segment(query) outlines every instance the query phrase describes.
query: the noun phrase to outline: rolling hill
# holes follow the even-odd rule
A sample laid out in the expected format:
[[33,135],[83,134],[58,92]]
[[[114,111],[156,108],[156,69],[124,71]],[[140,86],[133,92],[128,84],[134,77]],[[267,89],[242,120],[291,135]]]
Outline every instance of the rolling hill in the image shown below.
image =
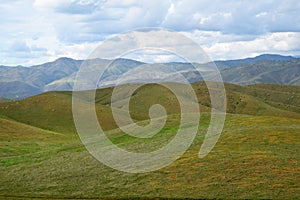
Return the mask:
[[[203,159],[198,159],[198,153],[210,120],[210,102],[205,82],[194,82],[193,86],[197,95],[201,113],[201,118],[198,133],[192,145],[184,155],[169,166],[153,172],[136,174],[123,173],[103,165],[90,155],[82,144],[76,133],[71,110],[72,92],[49,92],[21,100],[0,103],[0,178],[0,198],[7,199],[23,199],[32,198],[59,199],[70,198],[79,199],[122,198],[126,199],[139,198],[145,199],[162,198],[191,198],[195,199],[204,198],[299,198],[300,190],[298,178],[300,168],[299,135],[300,127],[299,96],[300,86],[294,86],[267,84],[260,84],[245,86],[225,84],[227,95],[227,117],[221,137],[211,153]],[[96,93],[96,108],[100,124],[105,128],[105,132],[112,142],[122,148],[132,151],[154,150],[166,144],[176,133],[180,117],[178,103],[172,92],[156,84],[147,84],[136,91],[130,102],[130,108],[132,118],[142,124],[148,124],[148,108],[155,103],[159,103],[167,109],[168,119],[166,125],[153,139],[138,139],[130,137],[118,129],[111,115],[110,104],[110,99],[113,88],[98,89]],[[174,83],[179,87],[181,83]]]
[[[230,84],[225,84],[227,100],[227,112],[234,114],[259,115],[266,116],[278,116],[294,118],[300,118],[300,114],[299,110],[300,100],[298,91],[300,86],[262,85],[241,86]],[[72,133],[76,131],[73,122],[71,103],[72,101],[72,92],[49,92],[21,100],[5,102],[0,103],[0,113],[14,120],[40,128],[57,132]],[[148,113],[149,107],[154,103],[159,103],[165,107],[169,114],[175,114],[180,112],[178,101],[172,92],[166,88],[156,84],[148,84],[138,89],[130,100],[131,116],[137,120],[145,120],[149,118]],[[109,129],[117,128],[113,121],[110,108],[111,100],[111,95],[114,87],[97,90],[95,99],[96,105],[96,109],[100,111],[102,117],[105,122],[105,126]],[[210,112],[210,98],[205,82],[195,82],[192,85],[196,93],[201,112]],[[182,83],[173,83],[177,87],[181,87]],[[282,87],[290,89],[282,92]],[[189,99],[185,99],[186,103],[191,103]],[[267,89],[268,87],[273,86],[273,89]]]

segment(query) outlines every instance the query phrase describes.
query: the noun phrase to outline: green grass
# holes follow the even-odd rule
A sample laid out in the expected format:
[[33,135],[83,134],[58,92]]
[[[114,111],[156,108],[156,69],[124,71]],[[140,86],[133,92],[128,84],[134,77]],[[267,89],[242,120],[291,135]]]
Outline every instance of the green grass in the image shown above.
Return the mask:
[[[0,199],[53,198],[61,199],[136,198],[223,198],[229,199],[236,198],[251,198],[300,199],[300,186],[299,182],[300,172],[300,120],[297,112],[292,112],[284,107],[280,108],[273,106],[259,97],[244,91],[231,88],[227,92],[231,114],[227,114],[225,126],[218,142],[209,155],[202,159],[198,158],[199,150],[210,121],[209,103],[206,99],[205,88],[198,87],[199,100],[206,112],[202,112],[198,133],[192,145],[184,155],[169,166],[153,172],[136,174],[123,173],[105,166],[90,155],[82,144],[76,133],[72,119],[70,93],[64,92],[48,93],[19,101],[4,102],[0,104]],[[98,90],[96,108],[110,140],[121,148],[136,152],[147,152],[161,147],[173,138],[179,126],[179,119],[180,115],[175,112],[176,103],[166,101],[172,99],[172,95],[164,91],[166,95],[158,100],[169,110],[167,124],[153,139],[140,139],[134,138],[121,132],[112,121],[111,110],[106,106],[111,89]],[[149,104],[155,103],[155,97],[150,97],[151,91],[157,95],[161,89],[155,86],[149,86],[145,90],[141,90],[133,97],[132,102],[144,100],[142,105],[132,104],[132,115],[142,126],[147,124]],[[280,96],[272,102],[280,101]],[[289,105],[288,101],[282,104]],[[226,87],[239,87],[230,85]],[[241,102],[236,105],[237,100]]]
[[[42,151],[36,154],[17,157],[1,157],[1,183],[0,191],[3,198],[7,196],[58,198],[90,198],[107,197],[130,198],[134,197],[149,198],[159,197],[178,198],[279,198],[299,198],[300,191],[298,180],[300,167],[299,163],[300,159],[299,142],[300,120],[274,117],[264,117],[240,115],[230,115],[227,119],[225,128],[218,143],[210,154],[203,159],[198,159],[198,153],[207,125],[200,126],[199,133],[192,146],[183,156],[170,166],[154,172],[141,174],[129,174],[116,171],[105,166],[93,158],[78,141],[58,147],[45,146]],[[113,135],[111,139],[123,147],[130,146],[131,150],[136,150],[141,147],[138,142],[126,142],[126,140],[118,140],[119,135]],[[157,139],[159,141],[165,141],[163,136],[171,130],[165,129]]]
[[[76,131],[72,115],[72,97],[70,92],[50,92],[22,100],[5,102],[0,103],[0,115],[1,115],[19,122],[44,129],[65,134],[72,134]],[[247,87],[243,87],[225,83],[227,96],[227,111],[228,113],[286,117],[300,119],[299,105],[294,102],[290,103],[286,101],[282,102],[283,106],[279,106],[271,102],[279,102],[283,101],[283,97],[282,92],[275,93],[272,100],[265,101],[258,96],[252,95],[252,91]],[[178,113],[180,108],[174,94],[164,88],[155,84],[150,84],[139,89],[131,99],[130,104],[131,117],[135,120],[144,120],[149,118],[148,111],[150,107],[153,103],[159,103],[164,106],[170,115]],[[96,108],[99,120],[104,130],[109,130],[117,128],[111,113],[109,105],[112,88],[98,90],[96,94]],[[195,90],[198,98],[201,112],[210,112],[210,105],[209,94],[203,82],[192,84]],[[288,106],[292,108],[296,107],[298,109],[288,109],[284,106]],[[190,103],[188,98],[185,103]],[[181,87],[181,84],[177,84],[177,87]],[[294,93],[290,91],[290,96]]]

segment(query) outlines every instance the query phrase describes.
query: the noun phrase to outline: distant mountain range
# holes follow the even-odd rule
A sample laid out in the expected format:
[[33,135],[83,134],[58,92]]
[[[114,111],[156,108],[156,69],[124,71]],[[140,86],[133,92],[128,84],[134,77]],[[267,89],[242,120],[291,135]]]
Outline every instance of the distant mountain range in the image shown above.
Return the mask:
[[[32,96],[48,91],[67,91],[72,90],[76,75],[81,65],[85,61],[81,60],[76,60],[69,58],[60,58],[55,61],[29,67],[17,66],[13,67],[5,66],[0,66],[0,97],[11,99],[20,99]],[[194,65],[200,71],[209,73],[212,63],[201,64],[195,63],[178,63],[174,62],[149,64],[129,59],[117,59],[111,63],[111,60],[101,59],[92,59],[85,62],[92,71],[94,67],[104,67],[110,64],[109,68],[105,71],[98,84],[98,88],[113,86],[121,83],[152,82],[159,82],[163,81],[174,82],[193,82],[202,80],[198,73],[194,68]],[[296,58],[289,56],[285,56],[269,54],[265,54],[252,58],[240,59],[236,60],[216,61],[214,62],[219,69],[224,81],[241,85],[247,85],[259,83],[269,83],[295,85],[300,85],[300,58]]]

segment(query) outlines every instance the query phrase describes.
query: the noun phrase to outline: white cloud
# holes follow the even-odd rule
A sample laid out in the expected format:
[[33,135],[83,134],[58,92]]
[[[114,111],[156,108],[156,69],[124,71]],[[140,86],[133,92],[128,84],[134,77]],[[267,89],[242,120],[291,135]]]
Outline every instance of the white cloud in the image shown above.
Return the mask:
[[74,0],[35,0],[33,4],[33,7],[38,10],[40,11],[47,12],[51,12],[52,10],[57,8],[58,7],[70,4]]
[[14,52],[29,52],[31,51],[29,47],[28,46],[25,41],[20,40],[16,40],[15,42],[14,40],[10,47],[10,49]]
[[188,31],[196,29],[211,31],[219,31],[224,33],[245,34],[263,34],[268,32],[287,31],[300,31],[300,17],[298,13],[300,9],[300,2],[297,0],[283,0],[281,1],[277,0],[255,1],[240,1],[230,0],[226,1],[220,0],[200,0],[196,1],[192,0],[186,0],[184,1],[174,1],[172,12],[167,15],[163,25],[170,28],[181,31]]
[[[213,58],[239,58],[261,53],[277,53],[299,55],[299,47],[300,17],[299,13],[300,7],[300,0],[267,0],[263,1],[209,0],[170,0],[166,1],[156,0],[46,0],[14,0],[10,1],[6,0],[0,3],[0,24],[2,28],[0,34],[0,64],[29,64],[47,61],[62,56],[67,56],[75,58],[86,58],[98,43],[115,34],[141,27],[162,27],[181,32],[198,42]],[[157,59],[167,60],[172,58],[164,55],[157,55]],[[142,59],[149,60],[146,55]]]
[[142,50],[131,52],[123,57],[147,63],[159,63],[176,62],[185,62],[184,60],[176,55],[172,54],[168,52],[160,51],[156,50],[144,49]]
[[214,43],[214,44],[210,46],[206,46],[202,40],[202,46],[205,51],[211,57],[215,60],[218,59],[231,59],[247,57],[252,56],[256,56],[260,54],[267,53],[274,53],[288,55],[300,55],[300,33],[292,32],[281,32],[279,33],[270,33],[259,37],[252,40],[244,41],[231,41]]

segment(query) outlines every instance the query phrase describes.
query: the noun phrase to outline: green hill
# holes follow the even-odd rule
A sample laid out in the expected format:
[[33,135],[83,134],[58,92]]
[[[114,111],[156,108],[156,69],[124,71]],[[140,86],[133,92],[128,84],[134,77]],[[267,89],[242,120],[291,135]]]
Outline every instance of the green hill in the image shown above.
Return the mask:
[[[31,155],[25,154],[19,157],[1,157],[1,198],[38,198],[116,198],[202,198],[299,198],[299,183],[297,178],[299,169],[299,139],[298,134],[300,130],[299,120],[286,118],[238,115],[228,115],[225,128],[218,143],[210,154],[202,160],[197,157],[203,134],[206,129],[205,125],[201,125],[198,136],[190,149],[178,160],[170,166],[154,172],[143,174],[130,174],[122,173],[107,167],[95,160],[85,149],[81,144],[79,140],[68,143],[59,147],[51,147],[49,143],[37,154]],[[131,149],[140,148],[139,143],[128,142],[124,135],[112,135],[111,139],[118,142],[123,148],[127,147]],[[158,142],[164,140],[164,138],[158,138]]]
[[0,102],[4,102],[9,101],[11,100],[6,98],[0,97]]
[[[138,174],[128,174],[114,170],[100,163],[88,153],[78,137],[73,123],[71,106],[72,100],[72,92],[50,92],[22,100],[5,102],[0,103],[0,178],[0,199],[52,198],[61,199],[67,198],[82,199],[117,198],[131,199],[136,198],[196,198],[264,198],[295,199],[300,198],[299,171],[300,154],[299,150],[300,114],[297,96],[300,89],[296,86],[270,85],[253,85],[244,87],[230,84],[225,85],[227,94],[228,112],[224,129],[218,142],[210,154],[202,159],[198,159],[198,153],[210,120],[210,102],[207,89],[202,81],[192,84],[197,94],[201,113],[201,120],[197,136],[189,149],[180,159],[168,166],[157,171]],[[154,103],[160,103],[167,109],[168,119],[166,126],[152,139],[141,139],[130,137],[119,130],[111,115],[110,102],[112,88],[97,90],[96,97],[96,108],[99,120],[111,141],[122,148],[137,152],[154,150],[166,144],[176,133],[180,117],[178,103],[174,95],[165,88],[154,84],[148,84],[137,90],[130,102],[131,114],[134,120],[142,124],[148,124],[148,108]],[[191,100],[186,99],[186,104]]]
[[45,147],[49,145],[53,147],[59,145],[63,141],[70,140],[70,138],[65,137],[63,134],[45,130],[25,124],[8,119],[0,118],[1,130],[1,145],[0,156],[6,158],[4,157],[17,156],[21,156],[27,153],[31,153],[43,151]]
[[[48,92],[43,94],[22,100],[5,102],[0,104],[0,113],[16,121],[47,130],[68,134],[76,132],[73,121],[72,110],[72,92]],[[227,95],[227,113],[241,114],[290,117],[300,119],[299,107],[295,97],[295,101],[287,100],[294,92],[290,92],[283,93],[272,89],[272,96],[267,96],[271,101],[261,98],[266,94],[265,90],[258,89],[251,87],[245,87],[229,84],[225,84]],[[176,97],[167,89],[155,84],[149,84],[137,90],[135,94],[131,99],[131,114],[134,120],[144,120],[149,118],[148,111],[151,105],[155,103],[159,103],[164,106],[169,114],[174,114],[179,113],[180,109]],[[97,114],[103,126],[104,130],[108,130],[117,128],[111,113],[110,104],[111,93],[113,88],[97,90],[96,99],[95,98]],[[195,90],[198,98],[201,112],[210,112],[210,100],[208,91],[206,85],[202,82],[192,84]],[[183,84],[175,83],[179,87]],[[190,100],[186,99],[187,103]],[[280,102],[274,104],[273,102]],[[281,87],[280,85],[275,87]],[[300,88],[296,86],[294,88]]]

